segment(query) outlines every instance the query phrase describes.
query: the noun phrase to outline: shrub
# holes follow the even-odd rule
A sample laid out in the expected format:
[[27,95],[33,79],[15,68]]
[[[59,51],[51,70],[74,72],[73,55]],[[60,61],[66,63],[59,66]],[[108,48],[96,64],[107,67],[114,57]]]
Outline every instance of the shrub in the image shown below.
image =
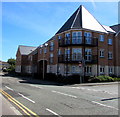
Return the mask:
[[115,79],[109,76],[101,75],[102,76],[94,77],[90,77],[88,81],[89,82],[113,82],[114,80]]
[[15,71],[15,65],[9,65],[11,66],[7,69],[5,70],[10,73],[14,73]]
[[94,83],[99,82],[100,82],[100,79],[96,77],[92,76],[88,78],[88,82]]
[[114,81],[120,81],[120,78],[113,78]]

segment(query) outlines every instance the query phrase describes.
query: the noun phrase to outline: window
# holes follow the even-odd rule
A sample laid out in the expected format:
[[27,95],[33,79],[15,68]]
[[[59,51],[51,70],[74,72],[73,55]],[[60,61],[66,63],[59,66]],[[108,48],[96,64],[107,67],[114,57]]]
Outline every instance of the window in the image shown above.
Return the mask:
[[108,39],[108,44],[111,45],[112,45],[112,39]]
[[53,51],[54,49],[54,42],[50,42],[50,51]]
[[65,36],[65,44],[70,44],[70,33],[66,33]]
[[49,68],[49,72],[52,73],[52,66],[50,64]]
[[113,72],[113,68],[111,67],[109,67],[109,74],[112,74]]
[[32,61],[32,56],[28,56],[28,60]]
[[58,55],[61,55],[61,49],[58,50]]
[[105,69],[102,65],[100,68],[100,74],[104,74],[105,73]]
[[44,48],[44,53],[47,53],[47,48]]
[[84,33],[85,39],[85,44],[91,44],[92,42],[91,33],[90,32],[86,32]]
[[53,53],[51,53],[50,56],[50,63],[53,63]]
[[58,36],[59,41],[61,39],[63,38],[60,36]]
[[87,61],[91,61],[92,59],[92,50],[90,49],[85,49],[85,60]]
[[40,54],[42,54],[42,49],[40,49]]
[[75,61],[81,61],[82,55],[82,49],[80,48],[73,48],[72,51],[72,60]]
[[90,73],[92,72],[92,67],[90,66],[86,66],[85,69],[85,73],[89,74]]
[[70,65],[66,65],[64,68],[64,73],[70,73],[71,69]]
[[70,59],[70,49],[68,48],[69,49],[65,49],[65,61],[69,61]]
[[80,73],[80,69],[79,66],[72,66],[72,73]]
[[108,52],[108,59],[112,59],[113,58],[112,53],[113,52]]
[[72,44],[81,44],[82,42],[82,32],[73,32],[72,35]]
[[102,43],[104,40],[104,35],[100,35],[99,38],[99,39]]
[[104,57],[104,49],[101,49],[100,52],[100,57]]

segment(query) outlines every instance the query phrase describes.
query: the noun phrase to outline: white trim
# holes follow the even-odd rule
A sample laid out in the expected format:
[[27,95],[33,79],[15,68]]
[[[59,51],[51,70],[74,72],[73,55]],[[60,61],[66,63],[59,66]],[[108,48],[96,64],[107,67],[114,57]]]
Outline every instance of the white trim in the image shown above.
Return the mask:
[[72,29],[73,27],[73,26],[75,22],[77,17],[80,10],[80,8],[79,8],[74,20],[71,26]]

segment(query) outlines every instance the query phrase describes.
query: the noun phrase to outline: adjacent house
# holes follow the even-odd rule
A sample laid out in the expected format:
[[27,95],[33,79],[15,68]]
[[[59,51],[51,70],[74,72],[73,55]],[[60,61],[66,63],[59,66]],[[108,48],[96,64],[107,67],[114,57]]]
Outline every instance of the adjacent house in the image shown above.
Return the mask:
[[36,47],[23,46],[19,46],[18,49],[16,56],[16,72],[22,73],[26,73],[35,74],[39,75],[47,73],[61,74],[63,76],[67,76],[77,74],[87,76],[109,75],[115,75],[120,76],[120,52],[119,54],[120,46],[120,28],[116,28],[120,25],[111,26],[111,27],[100,24],[96,18],[83,6],[81,5],[65,23],[57,32],[54,36],[42,45],[36,48]]
[[28,55],[36,49],[36,47],[26,46],[20,45],[18,48],[16,55],[16,66],[15,71],[18,73],[27,74],[31,73],[30,68],[31,70],[31,66],[30,62],[31,58],[30,59]]
[[9,68],[10,65],[6,62],[4,61],[0,61],[0,71],[4,70],[5,69]]

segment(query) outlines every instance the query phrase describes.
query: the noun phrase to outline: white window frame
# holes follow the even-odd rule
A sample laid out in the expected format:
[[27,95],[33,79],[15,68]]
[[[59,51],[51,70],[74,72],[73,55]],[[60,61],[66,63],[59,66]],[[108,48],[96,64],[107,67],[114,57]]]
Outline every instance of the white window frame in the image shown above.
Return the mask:
[[113,59],[113,53],[112,52],[108,52],[108,59]]
[[82,31],[77,31],[79,32],[72,32],[72,44],[81,44],[82,42]]
[[100,74],[105,74],[105,67],[104,66],[100,66]]
[[72,73],[76,73],[76,66],[72,66]]
[[92,44],[92,33],[90,32],[84,32],[85,40],[85,44]]
[[63,38],[62,37],[60,34],[58,37],[59,40]]
[[113,74],[113,67],[109,67],[109,71],[108,69],[109,73],[109,74]]
[[[91,61],[92,59],[92,49],[90,49],[86,48],[85,51],[85,57],[87,58],[86,61]],[[86,53],[87,53],[87,54],[86,55]]]
[[68,49],[65,49],[65,59],[66,61],[66,57],[69,62],[70,58],[70,48],[66,48]]
[[47,48],[45,46],[44,51],[45,55],[47,52]]
[[105,57],[104,56],[104,49],[100,49],[99,53],[101,58]]
[[53,51],[54,49],[54,42],[52,40],[50,43],[50,51]]
[[75,61],[73,60],[77,61],[75,60],[80,61],[82,57],[82,48],[72,48],[72,60]]
[[65,44],[70,44],[70,33],[66,33],[65,36]]
[[113,44],[113,39],[108,39],[108,44],[111,45]]
[[53,53],[50,53],[50,63],[53,63],[53,57],[54,57]]
[[100,35],[99,36],[99,41],[104,42],[104,35],[102,34]]
[[42,49],[40,49],[40,54],[42,54]]
[[87,74],[91,74],[92,72],[92,66],[85,66],[85,73]]
[[61,49],[58,50],[58,55],[61,55],[62,53]]

